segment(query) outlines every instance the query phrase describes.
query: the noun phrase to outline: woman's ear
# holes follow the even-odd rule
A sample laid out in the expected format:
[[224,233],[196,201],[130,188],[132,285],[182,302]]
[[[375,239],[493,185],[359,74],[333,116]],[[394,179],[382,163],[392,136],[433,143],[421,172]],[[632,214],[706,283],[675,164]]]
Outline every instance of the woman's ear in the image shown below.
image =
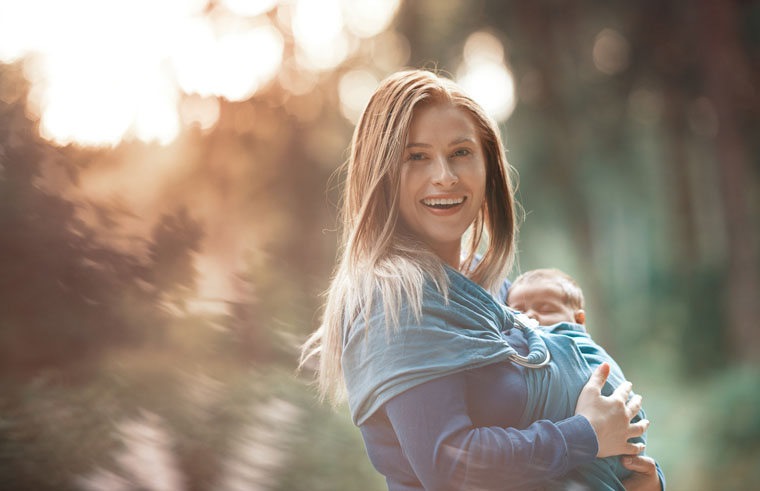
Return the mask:
[[585,320],[586,316],[585,315],[585,311],[581,309],[575,311],[574,316],[575,323],[583,325],[585,324]]

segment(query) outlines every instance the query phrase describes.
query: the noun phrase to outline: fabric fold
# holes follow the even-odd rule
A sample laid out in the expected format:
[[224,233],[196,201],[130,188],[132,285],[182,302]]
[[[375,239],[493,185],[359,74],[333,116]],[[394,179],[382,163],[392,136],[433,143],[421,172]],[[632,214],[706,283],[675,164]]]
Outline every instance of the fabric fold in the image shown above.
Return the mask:
[[[377,301],[367,317],[363,311],[344,326],[342,363],[348,394],[348,401],[354,423],[360,425],[388,400],[406,390],[436,378],[506,360],[518,353],[501,337],[501,332],[515,326],[511,313],[480,286],[447,266],[446,271],[450,282],[448,302],[429,280],[424,284],[421,321],[417,322],[407,301],[403,301],[400,308],[398,329],[391,328],[387,333],[383,305]],[[528,357],[540,361],[547,351],[539,336],[529,330],[529,345],[535,350]]]

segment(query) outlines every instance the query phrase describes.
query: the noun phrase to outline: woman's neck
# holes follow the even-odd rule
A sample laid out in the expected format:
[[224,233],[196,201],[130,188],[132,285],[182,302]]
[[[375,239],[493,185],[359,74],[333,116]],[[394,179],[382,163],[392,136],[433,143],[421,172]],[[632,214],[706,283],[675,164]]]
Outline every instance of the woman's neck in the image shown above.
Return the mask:
[[434,253],[446,264],[459,272],[461,259],[461,244],[458,242],[453,244],[430,246]]

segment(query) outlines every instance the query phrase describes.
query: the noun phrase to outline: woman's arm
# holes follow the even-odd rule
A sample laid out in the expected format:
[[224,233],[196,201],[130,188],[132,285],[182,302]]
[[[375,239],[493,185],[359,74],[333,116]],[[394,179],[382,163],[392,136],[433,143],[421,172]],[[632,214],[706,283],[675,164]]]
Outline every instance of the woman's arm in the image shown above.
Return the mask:
[[391,399],[384,408],[404,454],[425,489],[508,489],[529,487],[547,483],[561,476],[577,465],[592,461],[598,452],[597,441],[594,431],[585,416],[576,416],[560,422],[538,421],[522,431],[513,428],[489,427],[476,428],[468,415],[466,397],[466,376],[460,373],[440,378],[413,388]]
[[[619,388],[611,397],[605,397],[599,394],[607,373],[606,366],[594,373],[582,391],[575,416],[556,423],[541,420],[522,430],[497,426],[475,427],[469,415],[467,404],[466,378],[463,373],[440,378],[413,388],[389,400],[383,408],[405,459],[425,489],[509,489],[530,487],[548,483],[553,479],[562,476],[577,465],[592,461],[595,456],[639,453],[643,446],[625,442],[631,437],[644,432],[645,424],[626,424],[639,408],[634,400],[625,404],[630,387]],[[372,442],[368,441],[368,452],[373,455]],[[380,470],[383,462],[373,461]]]

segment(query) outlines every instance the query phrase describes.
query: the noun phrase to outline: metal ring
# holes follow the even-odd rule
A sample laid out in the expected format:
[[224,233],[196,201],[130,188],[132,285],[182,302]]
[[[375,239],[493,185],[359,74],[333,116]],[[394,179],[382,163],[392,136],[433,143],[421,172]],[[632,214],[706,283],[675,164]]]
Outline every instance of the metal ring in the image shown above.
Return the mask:
[[[512,324],[524,332],[533,330],[538,323],[534,320],[529,318],[524,314],[517,311],[507,306],[507,310],[511,315]],[[530,362],[529,358],[515,353],[508,358],[512,361],[519,365],[530,368],[540,368],[548,364],[551,358],[549,350],[547,348],[545,357],[541,362],[537,363]]]
[[539,363],[534,363],[530,362],[528,358],[520,355],[516,353],[509,356],[510,360],[519,365],[529,368],[540,368],[548,364],[551,358],[549,351],[547,349],[546,353],[546,357]]

